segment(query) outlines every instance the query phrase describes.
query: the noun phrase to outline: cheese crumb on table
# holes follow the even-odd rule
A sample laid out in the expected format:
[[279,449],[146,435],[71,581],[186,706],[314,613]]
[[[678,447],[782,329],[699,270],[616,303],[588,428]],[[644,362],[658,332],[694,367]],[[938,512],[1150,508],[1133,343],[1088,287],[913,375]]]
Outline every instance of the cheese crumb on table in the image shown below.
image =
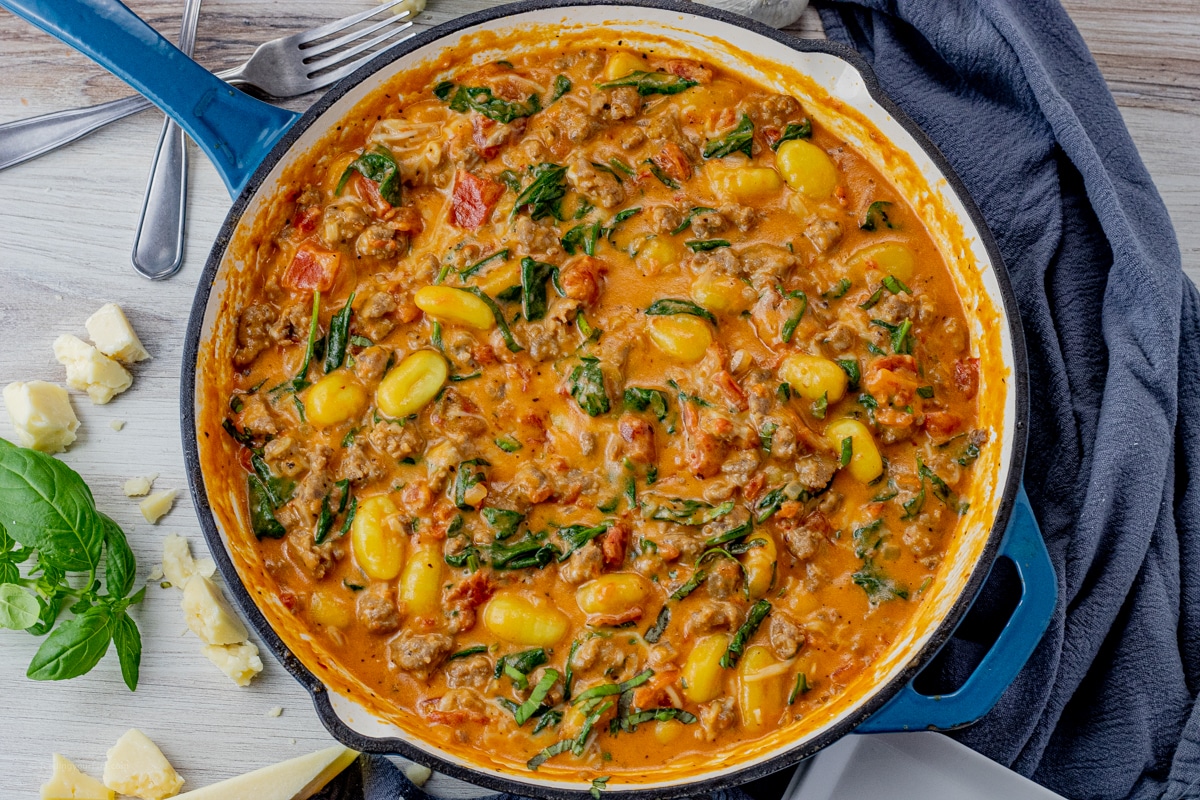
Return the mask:
[[319,792],[358,757],[358,752],[339,745],[276,764],[199,789],[193,790],[179,796],[178,800],[307,800]]
[[184,782],[159,749],[144,733],[137,729],[129,729],[108,752],[103,777],[105,786],[123,794],[150,800],[163,800],[178,793]]
[[132,376],[121,364],[100,352],[97,348],[70,334],[63,334],[56,339],[53,346],[56,359],[66,367],[66,382],[73,388],[87,392],[93,403],[106,404],[116,395],[128,389],[132,383]]
[[20,445],[48,453],[59,453],[76,440],[76,432],[80,424],[71,406],[66,389],[55,384],[43,381],[18,382],[9,383],[3,390],[3,399]]
[[153,494],[147,497],[138,504],[143,517],[150,523],[154,524],[170,511],[178,494],[178,490],[165,490]]
[[192,558],[187,540],[178,534],[172,533],[163,538],[163,561],[160,570],[170,583],[182,590],[192,576],[198,574],[210,579],[215,574],[215,562],[208,557],[197,560]]
[[272,708],[267,711],[267,716],[272,717],[280,717],[283,712],[283,708],[278,706]]
[[151,475],[132,478],[124,482],[123,491],[127,497],[139,497],[147,495],[150,491],[154,482],[159,475],[156,473]]
[[239,643],[226,645],[206,645],[202,652],[219,668],[239,686],[246,686],[264,669],[257,646],[247,640]]
[[432,775],[432,770],[426,766],[412,762],[407,765],[404,770],[406,776],[412,783],[418,787],[423,787]]
[[53,753],[53,774],[49,781],[41,786],[40,800],[114,800],[115,793],[100,781],[83,773],[71,761],[57,753]]
[[95,312],[85,323],[89,335],[98,350],[105,355],[127,364],[131,364],[145,359],[149,356],[119,305],[109,302]]
[[204,576],[194,575],[185,583],[182,604],[188,626],[206,645],[232,645],[241,643],[248,639],[248,632],[241,620],[236,616],[216,585]]
[[125,427],[126,423],[124,420],[114,420],[110,422],[110,427],[115,431],[119,432]]

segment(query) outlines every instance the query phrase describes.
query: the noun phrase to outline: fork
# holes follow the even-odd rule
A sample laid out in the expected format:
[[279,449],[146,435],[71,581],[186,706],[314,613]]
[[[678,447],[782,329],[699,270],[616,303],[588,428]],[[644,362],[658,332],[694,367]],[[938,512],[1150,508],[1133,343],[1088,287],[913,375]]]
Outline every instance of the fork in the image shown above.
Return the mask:
[[[275,99],[294,97],[325,87],[347,76],[376,54],[371,50],[413,26],[411,21],[400,21],[413,14],[405,10],[328,41],[321,41],[413,0],[391,0],[380,5],[312,29],[264,43],[241,65],[215,74],[233,85],[249,85]],[[0,170],[19,164],[75,141],[111,123],[151,107],[153,103],[138,95],[92,106],[51,113],[0,125]],[[347,51],[338,49],[353,44]]]

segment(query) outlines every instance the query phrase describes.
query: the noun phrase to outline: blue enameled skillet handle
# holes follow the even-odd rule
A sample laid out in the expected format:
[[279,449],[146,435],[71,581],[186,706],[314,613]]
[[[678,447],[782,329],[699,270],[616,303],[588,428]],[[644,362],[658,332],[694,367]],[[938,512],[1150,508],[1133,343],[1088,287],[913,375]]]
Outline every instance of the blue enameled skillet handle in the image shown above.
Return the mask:
[[299,115],[257,100],[228,85],[191,60],[117,0],[0,0],[0,5],[90,57],[138,90],[175,120],[209,156],[233,197],[237,197],[258,165]]
[[975,722],[991,709],[1027,662],[1046,630],[1057,602],[1057,579],[1038,526],[1023,486],[1018,491],[1011,518],[997,558],[1007,557],[1015,566],[1022,584],[1022,597],[995,643],[966,683],[954,693],[935,697],[923,695],[914,690],[911,682],[877,712],[855,729],[856,734],[918,730],[950,730]]

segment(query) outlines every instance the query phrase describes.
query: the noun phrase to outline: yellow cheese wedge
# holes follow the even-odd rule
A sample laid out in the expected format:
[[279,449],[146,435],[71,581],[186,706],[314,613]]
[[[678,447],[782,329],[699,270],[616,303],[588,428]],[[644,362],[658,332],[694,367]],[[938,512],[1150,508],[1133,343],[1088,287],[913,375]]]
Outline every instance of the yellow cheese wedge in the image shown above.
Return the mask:
[[150,495],[139,503],[139,508],[145,519],[152,524],[157,523],[159,519],[170,511],[178,493],[178,490],[163,490]]
[[246,686],[262,671],[263,667],[257,646],[248,641],[237,644],[223,645],[205,645],[201,651],[219,668],[239,686]]
[[248,639],[248,632],[241,620],[234,613],[216,585],[202,575],[194,574],[187,582],[184,588],[182,604],[188,626],[206,645],[225,645],[238,644]]
[[116,395],[128,389],[132,383],[132,376],[121,364],[105,355],[93,346],[70,334],[61,334],[52,345],[57,360],[66,367],[67,385],[87,393],[94,404],[106,404]]
[[119,305],[112,303],[108,303],[95,312],[85,323],[90,337],[99,351],[105,355],[127,364],[144,360],[149,356]]
[[3,391],[3,400],[20,445],[48,453],[60,453],[76,439],[76,432],[80,424],[70,404],[67,392],[63,387],[44,381],[17,382],[6,385]]
[[56,752],[53,756],[53,775],[41,788],[41,800],[114,800],[115,793],[103,785],[100,781],[81,772],[71,761]]
[[108,752],[103,777],[105,786],[123,794],[150,800],[162,800],[177,795],[184,782],[156,745],[139,729],[129,729]]
[[177,800],[306,800],[318,792],[358,757],[357,751],[341,746],[336,746],[260,769],[216,784],[179,795]]

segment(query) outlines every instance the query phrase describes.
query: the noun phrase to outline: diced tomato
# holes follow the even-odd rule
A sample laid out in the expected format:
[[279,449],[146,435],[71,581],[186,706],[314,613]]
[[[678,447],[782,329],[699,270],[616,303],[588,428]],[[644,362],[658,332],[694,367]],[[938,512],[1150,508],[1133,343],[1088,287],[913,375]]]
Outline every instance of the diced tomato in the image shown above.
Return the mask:
[[761,131],[768,145],[773,146],[778,139],[782,136],[782,131],[775,127],[763,127]]
[[477,177],[462,169],[457,171],[451,202],[450,219],[453,224],[461,228],[473,230],[477,229],[488,220],[494,207],[505,191],[504,185],[490,180]]
[[357,188],[359,196],[371,205],[377,216],[385,217],[392,211],[393,205],[383,198],[379,191],[378,184],[356,172]]
[[320,206],[309,206],[298,211],[292,221],[293,228],[299,233],[306,234],[313,231],[322,215],[322,210]]
[[308,242],[300,246],[281,279],[282,285],[287,289],[328,292],[333,286],[340,266],[341,255],[321,249]]
[[475,113],[472,117],[472,140],[480,157],[485,160],[490,160],[496,156],[507,140],[507,136],[503,135],[496,136],[498,124],[494,120]]
[[974,398],[978,390],[979,376],[979,358],[968,358],[956,361],[954,366],[953,375],[955,384],[968,400]]
[[925,414],[924,425],[927,432],[938,439],[952,435],[960,428],[962,421],[957,415],[943,411],[932,411]]
[[613,523],[607,532],[601,536],[600,543],[605,565],[611,567],[618,567],[624,562],[627,548],[631,534],[630,528],[626,523],[618,521]]
[[668,142],[651,156],[651,160],[668,176],[678,181],[685,181],[691,176],[692,166],[686,154],[679,145],[673,142]]
[[700,83],[708,83],[712,78],[712,70],[696,61],[684,59],[672,59],[666,63],[666,70],[670,73],[682,78]]
[[637,708],[649,708],[657,706],[670,705],[669,696],[666,691],[680,676],[680,672],[676,670],[664,670],[658,672],[646,683],[634,690],[633,702]]
[[448,605],[457,606],[473,609],[479,607],[491,597],[496,588],[488,575],[482,572],[476,572],[453,587],[446,595],[446,601]]
[[745,393],[730,373],[726,370],[722,370],[721,372],[717,373],[714,380],[716,384],[732,405],[740,411],[746,411],[748,408],[748,401]]

